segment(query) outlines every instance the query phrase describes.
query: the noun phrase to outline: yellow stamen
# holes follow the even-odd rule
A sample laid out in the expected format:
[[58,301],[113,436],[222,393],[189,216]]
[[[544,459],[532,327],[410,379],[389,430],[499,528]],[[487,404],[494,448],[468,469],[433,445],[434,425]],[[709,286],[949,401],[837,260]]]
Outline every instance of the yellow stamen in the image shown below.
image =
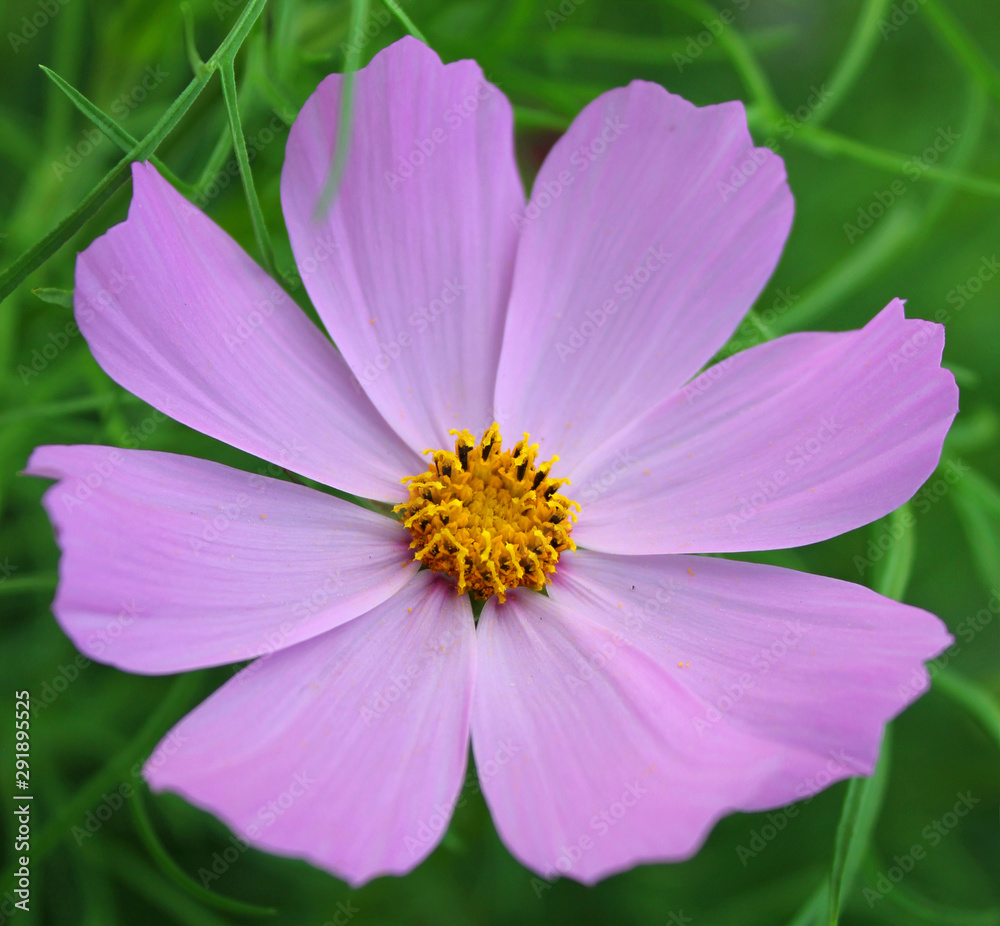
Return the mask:
[[470,431],[451,431],[456,437],[455,451],[424,451],[433,457],[427,472],[402,480],[408,484],[410,498],[394,508],[412,534],[413,557],[425,567],[454,576],[459,594],[470,590],[483,599],[496,594],[502,603],[508,590],[523,585],[540,591],[554,574],[561,551],[576,548],[570,535],[579,505],[557,492],[568,480],[549,477],[558,456],[535,466],[538,444],[531,444],[527,433],[511,450],[503,450],[498,426],[494,422],[477,444]]

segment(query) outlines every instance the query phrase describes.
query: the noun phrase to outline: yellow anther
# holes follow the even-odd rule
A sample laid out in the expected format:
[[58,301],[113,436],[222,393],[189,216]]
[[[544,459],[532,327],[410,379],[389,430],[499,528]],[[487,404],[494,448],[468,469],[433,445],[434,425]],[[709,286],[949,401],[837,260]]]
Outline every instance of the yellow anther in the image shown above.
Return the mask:
[[580,506],[557,491],[569,481],[549,477],[557,457],[535,466],[539,445],[531,443],[528,433],[510,450],[503,450],[499,428],[494,422],[478,443],[468,430],[448,432],[456,436],[455,450],[424,451],[433,456],[427,472],[402,480],[408,485],[409,499],[395,508],[411,533],[414,558],[428,568],[454,576],[459,593],[470,591],[485,599],[495,594],[503,602],[507,590],[521,585],[541,590],[555,572],[560,552],[576,547],[569,535]]

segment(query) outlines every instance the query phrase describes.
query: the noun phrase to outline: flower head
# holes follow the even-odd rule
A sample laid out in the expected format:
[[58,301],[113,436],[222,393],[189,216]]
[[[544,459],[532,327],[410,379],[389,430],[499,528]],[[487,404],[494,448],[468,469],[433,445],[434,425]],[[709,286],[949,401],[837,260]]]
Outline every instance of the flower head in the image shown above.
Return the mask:
[[[789,547],[826,539],[881,517],[908,499],[934,469],[958,402],[953,377],[941,368],[942,328],[906,318],[897,299],[860,331],[783,336],[700,371],[726,343],[774,270],[791,224],[793,207],[781,159],[752,145],[740,103],[697,108],[652,83],[636,82],[591,102],[550,153],[526,202],[514,161],[511,106],[471,61],[445,65],[424,45],[407,38],[380,53],[356,77],[354,123],[341,191],[326,216],[313,217],[333,156],[342,77],[329,76],[304,106],[288,138],[281,203],[302,280],[335,346],[228,235],[174,191],[149,164],[135,164],[130,215],[78,256],[75,315],[96,359],[117,382],[177,420],[304,478],[382,503],[392,517],[302,485],[183,456],[134,449],[38,447],[27,470],[60,481],[45,496],[63,551],[54,614],[83,652],[132,672],[165,673],[256,659],[177,725],[171,747],[146,766],[148,781],[212,811],[257,847],[306,858],[354,883],[415,867],[438,843],[463,786],[470,735],[482,789],[504,843],[532,870],[590,882],[639,862],[689,857],[723,813],[776,807],[804,796],[803,788],[871,771],[883,725],[927,686],[924,664],[950,642],[939,619],[848,582],[697,554]],[[486,600],[477,622],[468,592]]]

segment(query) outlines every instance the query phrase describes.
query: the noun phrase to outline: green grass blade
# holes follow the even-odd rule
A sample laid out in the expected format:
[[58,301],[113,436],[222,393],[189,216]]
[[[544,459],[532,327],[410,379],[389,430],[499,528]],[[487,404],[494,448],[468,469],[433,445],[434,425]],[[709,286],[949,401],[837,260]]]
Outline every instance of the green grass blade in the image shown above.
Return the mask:
[[235,77],[235,69],[232,55],[227,55],[220,64],[220,72],[225,102],[239,170],[249,210],[252,225],[264,268],[275,278],[280,278],[275,262],[273,247],[266,225],[254,184],[241,123]]
[[889,553],[879,565],[875,574],[874,587],[881,594],[896,600],[902,600],[909,583],[916,557],[916,544],[915,517],[909,504],[906,503],[890,515],[890,535],[896,539]]
[[[128,153],[139,146],[139,142],[110,117],[55,72],[43,65],[38,66],[70,100],[77,109],[82,113],[124,152]],[[194,190],[180,179],[156,156],[152,155],[149,159],[165,178],[186,195],[190,195]]]
[[873,775],[866,779],[855,778],[850,781],[837,832],[828,890],[828,926],[837,926],[843,901],[851,889],[869,845],[878,819],[886,789],[890,759],[891,734],[888,726],[884,734],[879,759]]
[[335,137],[335,150],[333,160],[315,211],[315,219],[325,215],[337,191],[345,167],[350,137],[352,118],[354,76],[359,66],[362,46],[360,40],[363,24],[368,15],[369,0],[351,0],[351,16],[348,30],[349,44],[344,64],[343,79],[337,129]]

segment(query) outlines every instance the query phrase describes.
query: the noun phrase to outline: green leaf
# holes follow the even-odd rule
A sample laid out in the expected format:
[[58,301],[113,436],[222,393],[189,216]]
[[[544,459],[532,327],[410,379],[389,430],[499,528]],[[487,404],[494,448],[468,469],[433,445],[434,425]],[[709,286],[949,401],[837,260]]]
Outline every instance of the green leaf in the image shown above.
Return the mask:
[[42,301],[54,305],[69,309],[73,309],[73,291],[56,288],[37,287],[32,290],[33,294]]

